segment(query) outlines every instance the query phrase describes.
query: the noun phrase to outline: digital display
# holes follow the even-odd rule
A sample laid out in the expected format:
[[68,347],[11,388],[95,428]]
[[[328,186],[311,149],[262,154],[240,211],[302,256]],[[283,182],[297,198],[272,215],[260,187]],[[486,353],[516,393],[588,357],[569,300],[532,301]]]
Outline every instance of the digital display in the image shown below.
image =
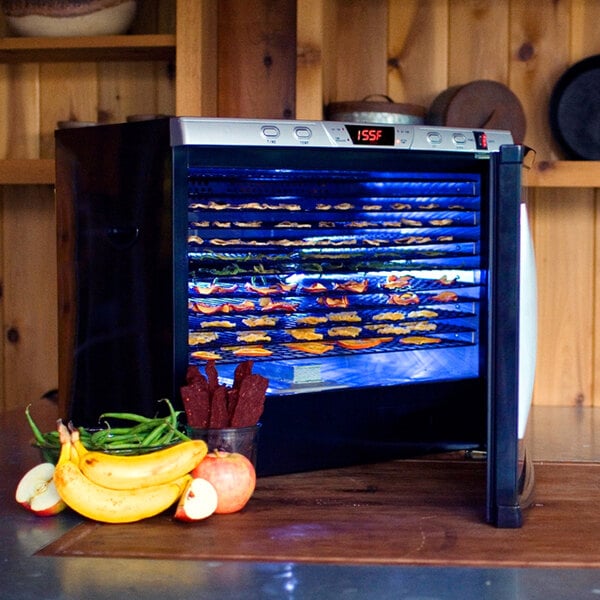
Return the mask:
[[347,124],[346,127],[354,145],[380,146],[394,146],[395,140],[395,128],[392,126],[376,126],[354,125]]

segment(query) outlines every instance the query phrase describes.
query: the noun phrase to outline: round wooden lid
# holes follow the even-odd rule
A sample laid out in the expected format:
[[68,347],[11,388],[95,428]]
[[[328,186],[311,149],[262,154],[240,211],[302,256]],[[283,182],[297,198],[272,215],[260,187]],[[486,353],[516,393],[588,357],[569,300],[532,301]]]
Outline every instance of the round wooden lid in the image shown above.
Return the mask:
[[509,130],[512,134],[515,143],[523,143],[526,130],[526,120],[523,108],[517,96],[506,86],[499,82],[488,80],[478,80],[466,84],[449,88],[435,98],[426,117],[426,123],[432,125],[484,129]]

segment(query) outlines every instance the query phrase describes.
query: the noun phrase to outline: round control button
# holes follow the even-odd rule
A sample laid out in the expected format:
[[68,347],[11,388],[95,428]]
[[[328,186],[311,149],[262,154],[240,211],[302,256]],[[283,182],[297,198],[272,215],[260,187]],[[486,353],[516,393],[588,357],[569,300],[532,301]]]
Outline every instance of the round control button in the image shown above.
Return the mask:
[[294,130],[294,134],[296,138],[302,141],[309,140],[312,136],[312,131],[307,127],[299,126],[301,127],[296,127]]
[[464,134],[460,133],[456,133],[454,134],[453,135],[453,142],[458,145],[462,145],[466,143],[466,137]]
[[263,126],[262,129],[262,133],[264,137],[271,139],[279,137],[280,134],[280,130],[275,126]]
[[429,132],[427,135],[427,141],[432,144],[438,144],[442,142],[442,137],[440,133],[438,132]]

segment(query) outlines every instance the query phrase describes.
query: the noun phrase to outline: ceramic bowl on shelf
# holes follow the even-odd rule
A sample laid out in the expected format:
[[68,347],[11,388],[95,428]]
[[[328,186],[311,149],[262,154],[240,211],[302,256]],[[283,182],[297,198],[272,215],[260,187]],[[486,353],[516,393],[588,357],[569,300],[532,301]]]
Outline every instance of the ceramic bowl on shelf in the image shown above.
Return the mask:
[[12,33],[26,37],[55,37],[112,35],[126,33],[134,20],[137,6],[136,0],[2,0],[0,4],[8,26]]

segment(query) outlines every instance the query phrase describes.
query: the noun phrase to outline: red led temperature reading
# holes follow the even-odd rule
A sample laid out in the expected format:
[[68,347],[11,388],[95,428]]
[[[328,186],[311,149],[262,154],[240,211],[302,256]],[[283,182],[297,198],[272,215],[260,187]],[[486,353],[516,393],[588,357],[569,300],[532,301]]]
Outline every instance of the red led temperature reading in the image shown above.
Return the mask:
[[382,129],[360,129],[358,132],[358,140],[366,143],[370,143],[377,144],[381,138],[382,134]]
[[375,126],[353,125],[347,124],[346,127],[353,143],[357,145],[393,146],[395,138],[395,131],[394,127],[380,126]]

